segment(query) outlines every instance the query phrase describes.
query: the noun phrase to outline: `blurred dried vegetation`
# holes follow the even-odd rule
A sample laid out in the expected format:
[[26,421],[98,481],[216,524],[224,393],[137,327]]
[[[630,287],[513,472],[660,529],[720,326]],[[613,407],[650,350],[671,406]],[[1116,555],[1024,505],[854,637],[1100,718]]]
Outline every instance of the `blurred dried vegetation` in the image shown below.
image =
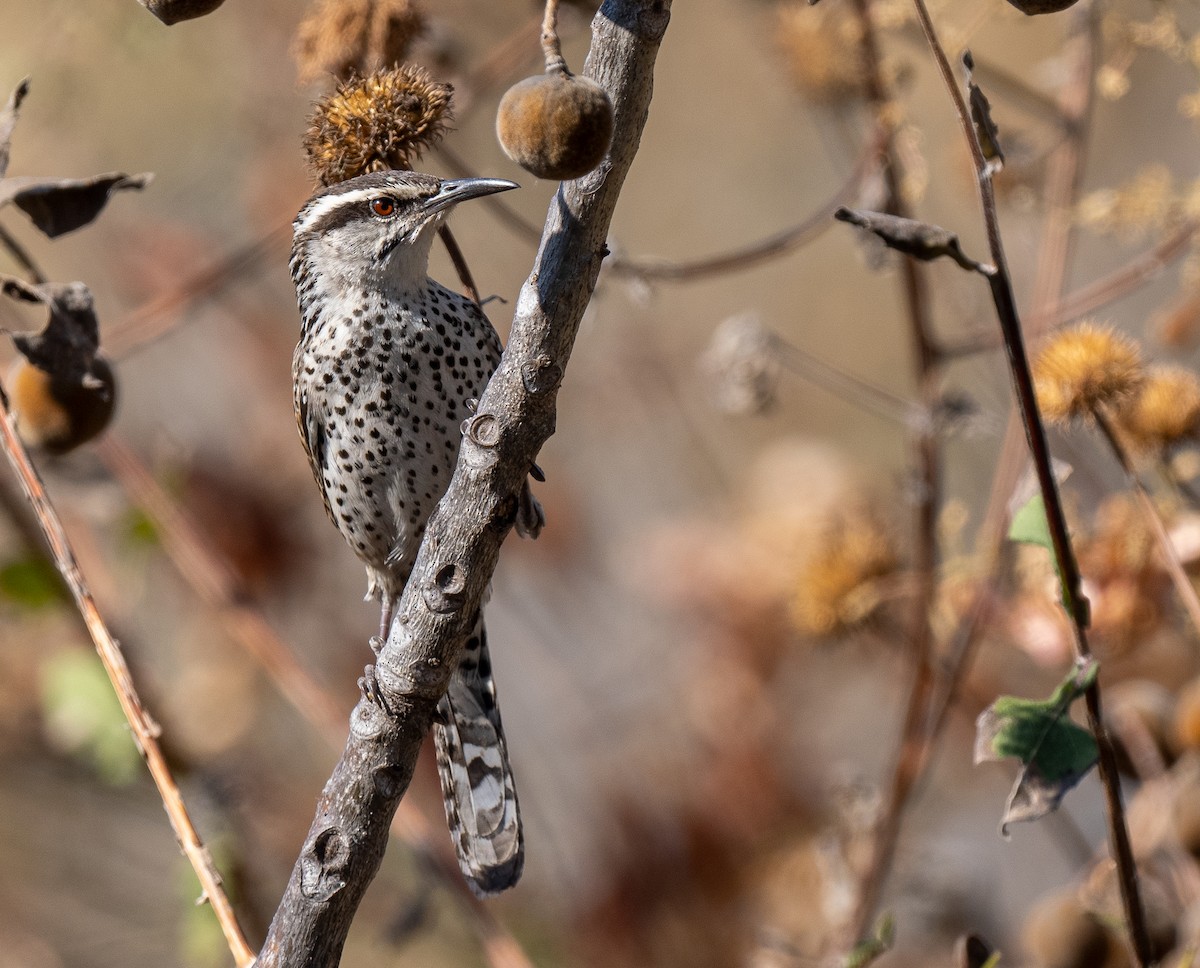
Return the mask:
[[[536,964],[801,967],[837,949],[851,924],[882,816],[903,807],[897,851],[881,904],[896,915],[897,945],[879,966],[956,965],[954,939],[978,931],[1014,965],[1128,965],[1095,783],[1085,782],[1054,818],[996,837],[1008,774],[970,764],[974,715],[999,694],[1044,695],[1071,662],[1070,635],[1044,550],[988,547],[989,495],[1010,404],[979,281],[940,263],[927,272],[933,322],[947,353],[943,390],[971,403],[938,444],[946,494],[935,521],[940,550],[930,622],[944,700],[915,796],[897,807],[886,791],[912,677],[915,476],[908,440],[922,419],[897,263],[840,229],[773,259],[673,285],[637,268],[651,252],[685,264],[782,230],[829,202],[883,123],[903,202],[985,252],[960,141],[905,1],[696,0],[678,6],[659,63],[650,127],[619,206],[612,244],[625,268],[602,278],[561,396],[558,432],[541,456],[548,527],[540,541],[507,546],[490,608],[497,677],[529,828],[527,880],[494,907]],[[361,569],[324,518],[295,435],[287,373],[298,326],[286,266],[286,224],[313,187],[299,143],[316,100],[307,148],[325,182],[379,163],[516,178],[527,189],[456,219],[458,241],[502,335],[553,185],[535,182],[506,159],[492,138],[493,108],[507,85],[539,68],[539,8],[522,0],[228,2],[214,15],[166,31],[129,1],[11,0],[0,14],[0,87],[34,75],[13,144],[12,170],[64,177],[116,167],[157,172],[151,189],[114,199],[95,226],[48,244],[9,206],[0,217],[51,280],[88,282],[122,382],[110,441],[39,463],[100,604],[119,634],[206,839],[215,844],[249,936],[262,937],[332,756],[321,711],[261,664],[264,640],[293,652],[334,710],[350,711],[374,618],[360,600]],[[931,4],[950,50],[969,44],[1010,160],[997,185],[1019,294],[1055,259],[1066,269],[1031,319],[1046,326],[1058,297],[1097,282],[1096,325],[1070,330],[1042,349],[1042,402],[1065,421],[1098,415],[1144,480],[1188,582],[1200,572],[1197,222],[1200,17],[1184,2],[1082,2],[1072,14],[1026,20],[1004,3]],[[0,476],[0,965],[44,968],[226,963],[147,784],[124,756],[89,649],[11,480]],[[1156,949],[1182,968],[1200,930],[1200,635],[1181,606],[1158,535],[1097,432],[1076,420],[1052,441],[1075,471],[1065,486],[1114,730],[1130,787],[1131,823]],[[343,964],[480,964],[473,914],[398,842],[354,927]],[[368,147],[396,117],[350,117],[371,86],[397,93],[421,137],[384,158],[336,156],[321,132],[364,125]],[[590,4],[566,6],[559,22],[569,62],[582,65]],[[446,851],[432,763],[410,793]],[[1081,65],[1098,98],[1078,124],[1061,117]],[[869,165],[855,193],[864,208],[886,206],[886,181]],[[30,333],[41,320],[0,299],[0,326]],[[845,379],[798,376],[797,349]],[[867,57],[861,10],[869,6],[881,58]],[[1055,172],[1072,160],[1087,167],[1065,187]],[[1070,245],[1042,229],[1067,215]],[[0,253],[0,272],[22,276],[21,264]],[[1118,278],[1143,257],[1156,271]],[[440,251],[433,275],[455,280]]]

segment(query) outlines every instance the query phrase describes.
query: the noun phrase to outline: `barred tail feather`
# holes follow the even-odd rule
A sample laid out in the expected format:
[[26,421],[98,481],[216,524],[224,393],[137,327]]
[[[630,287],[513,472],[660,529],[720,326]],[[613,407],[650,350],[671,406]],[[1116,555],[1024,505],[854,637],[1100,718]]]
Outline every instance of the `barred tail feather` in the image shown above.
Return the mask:
[[524,864],[523,837],[513,776],[507,753],[492,676],[485,629],[480,614],[445,697],[440,702],[434,728],[435,750],[447,819],[461,869],[474,893],[481,897],[495,894],[516,884]]

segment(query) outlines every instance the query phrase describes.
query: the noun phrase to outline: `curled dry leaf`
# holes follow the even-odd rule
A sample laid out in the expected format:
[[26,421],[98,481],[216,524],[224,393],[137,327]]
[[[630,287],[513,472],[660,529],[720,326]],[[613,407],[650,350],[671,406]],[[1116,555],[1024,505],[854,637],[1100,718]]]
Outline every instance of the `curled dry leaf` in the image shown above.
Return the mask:
[[14,90],[4,108],[0,113],[0,179],[5,175],[8,165],[11,139],[19,113],[20,106],[29,89],[31,78],[25,77]]
[[970,51],[964,51],[962,61],[967,73],[967,83],[971,115],[976,139],[984,156],[987,160],[990,171],[993,175],[1003,169],[1005,157],[999,142],[999,130],[991,116],[991,105],[983,90],[973,81],[974,62]]
[[949,257],[963,268],[987,274],[987,267],[969,257],[962,251],[957,236],[948,230],[927,223],[879,212],[853,210],[841,206],[835,213],[835,218],[867,230],[879,237],[888,247],[923,261],[930,261],[942,257]]
[[139,0],[155,17],[168,26],[179,22],[204,16],[216,10],[222,4],[224,0]]
[[0,179],[0,207],[12,203],[24,211],[38,228],[51,239],[89,224],[101,212],[114,192],[129,189],[142,189],[151,181],[152,175],[145,173],[132,176],[121,173],[108,173],[85,179],[65,179],[30,177]]

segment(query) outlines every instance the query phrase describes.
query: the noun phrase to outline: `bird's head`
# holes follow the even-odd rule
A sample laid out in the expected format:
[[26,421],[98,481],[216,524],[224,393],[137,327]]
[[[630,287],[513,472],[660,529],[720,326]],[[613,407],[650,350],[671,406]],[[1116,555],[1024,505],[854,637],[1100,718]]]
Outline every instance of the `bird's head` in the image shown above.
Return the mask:
[[519,187],[509,180],[485,178],[440,179],[432,175],[394,170],[367,174],[333,185],[315,194],[300,211],[293,224],[292,272],[298,284],[301,270],[350,282],[377,276],[395,285],[417,285],[424,282],[433,235],[455,205],[463,201]]

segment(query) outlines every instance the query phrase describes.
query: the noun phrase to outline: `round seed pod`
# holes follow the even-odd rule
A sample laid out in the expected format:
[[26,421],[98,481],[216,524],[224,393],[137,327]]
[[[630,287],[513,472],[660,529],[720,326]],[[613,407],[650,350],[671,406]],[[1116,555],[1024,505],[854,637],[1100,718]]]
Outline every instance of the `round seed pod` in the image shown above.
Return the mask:
[[1008,0],[1012,5],[1027,15],[1035,15],[1058,12],[1066,9],[1073,5],[1078,0]]
[[608,150],[613,131],[613,110],[607,92],[592,80],[557,70],[521,80],[507,91],[500,102],[496,123],[497,137],[509,158],[539,178],[566,180],[580,177],[595,168]]
[[55,454],[63,454],[93,438],[106,428],[115,410],[116,388],[114,371],[105,358],[96,355],[85,373],[53,374],[21,358],[10,373],[8,385],[18,435],[27,446]]

